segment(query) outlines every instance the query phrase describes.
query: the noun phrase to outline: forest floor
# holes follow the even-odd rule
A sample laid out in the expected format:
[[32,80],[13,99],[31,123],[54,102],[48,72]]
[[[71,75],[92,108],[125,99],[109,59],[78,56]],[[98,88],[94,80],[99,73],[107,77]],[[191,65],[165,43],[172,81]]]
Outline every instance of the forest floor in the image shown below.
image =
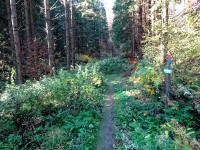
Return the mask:
[[[106,75],[106,81],[109,86],[109,90],[107,96],[108,97],[104,107],[104,115],[101,126],[100,131],[100,137],[98,141],[97,150],[115,150],[113,149],[121,150],[150,149],[148,150],[159,149],[171,150],[182,149],[199,149],[199,143],[193,137],[198,134],[197,130],[188,127],[190,122],[192,127],[196,124],[198,124],[196,121],[195,115],[188,111],[186,111],[187,107],[183,107],[181,102],[170,107],[166,108],[165,107],[163,102],[159,100],[159,96],[155,96],[147,95],[142,86],[136,84],[131,80],[130,82],[131,77],[127,76],[128,72],[123,72],[125,73]],[[178,107],[175,111],[174,107]]]
[[104,117],[102,121],[100,132],[100,138],[98,143],[97,150],[113,150],[114,142],[114,126],[113,122],[114,116],[114,98],[113,87],[112,83],[109,83],[109,90],[106,102],[104,108]]
[[98,141],[97,150],[112,150],[117,149],[115,142],[115,135],[116,137],[115,130],[115,125],[114,118],[116,117],[115,114],[115,101],[114,97],[116,96],[116,92],[115,94],[117,88],[116,85],[123,87],[125,82],[125,78],[121,75],[123,74],[113,74],[108,76],[107,77],[107,84],[109,85],[109,89],[106,101],[104,108],[104,114],[103,119],[101,124],[99,140]]

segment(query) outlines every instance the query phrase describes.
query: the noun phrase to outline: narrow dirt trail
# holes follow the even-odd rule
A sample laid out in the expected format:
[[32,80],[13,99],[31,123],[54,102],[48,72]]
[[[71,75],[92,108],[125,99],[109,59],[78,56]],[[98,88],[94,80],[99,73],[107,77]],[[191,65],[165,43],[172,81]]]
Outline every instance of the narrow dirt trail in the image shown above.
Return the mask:
[[104,117],[102,123],[100,132],[100,136],[97,147],[97,150],[114,150],[114,118],[114,92],[112,84],[109,84],[109,92],[106,103],[104,109]]

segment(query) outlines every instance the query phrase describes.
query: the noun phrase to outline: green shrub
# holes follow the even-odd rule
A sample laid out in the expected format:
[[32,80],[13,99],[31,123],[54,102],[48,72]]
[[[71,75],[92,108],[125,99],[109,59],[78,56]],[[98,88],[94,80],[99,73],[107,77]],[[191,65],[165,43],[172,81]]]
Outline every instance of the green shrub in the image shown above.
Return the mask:
[[[145,102],[138,100],[136,100],[122,92],[123,93],[118,94],[116,98],[117,99],[116,110],[116,117],[117,135],[116,135],[118,146],[122,148],[120,149],[135,148],[139,150],[147,149],[152,150],[150,149],[172,150],[187,149],[191,150],[197,148],[195,149],[199,149],[200,145],[195,138],[196,134],[194,128],[188,128],[196,123],[193,121],[194,116],[187,111],[188,107],[181,108],[177,107],[176,110],[174,108],[170,107],[165,110],[164,103],[160,102]],[[184,127],[183,124],[187,126],[188,127]]]
[[[130,79],[132,79],[132,77],[144,78],[146,79],[135,83],[131,80],[124,85],[125,89],[122,86],[115,97],[116,102],[115,107],[115,111],[116,115],[115,119],[116,129],[116,142],[118,149],[122,150],[129,149],[136,149],[141,150],[146,149],[151,150],[155,149],[166,150],[173,150],[186,149],[190,150],[195,149],[199,149],[200,145],[196,139],[199,135],[198,127],[196,127],[198,123],[198,115],[195,111],[191,102],[191,101],[186,102],[178,100],[172,102],[170,106],[166,107],[164,101],[156,96],[146,95],[144,85],[147,84],[151,84],[154,88],[158,85],[154,81],[155,78],[158,78],[159,74],[152,69],[149,69],[148,65],[142,66],[142,63]],[[150,73],[153,70],[154,73]]]
[[[57,75],[50,77],[45,77],[39,81],[29,81],[22,85],[8,87],[1,95],[0,104],[0,149],[19,149],[23,148],[27,149],[31,148],[35,149],[40,146],[47,150],[51,146],[56,149],[63,148],[68,150],[72,146],[81,144],[83,148],[88,147],[92,148],[94,145],[99,127],[99,123],[101,118],[100,115],[103,104],[104,83],[103,76],[95,65],[91,64],[84,66],[80,66],[76,69],[72,71],[68,71],[60,70]],[[77,143],[78,134],[82,134],[84,136]],[[69,123],[77,129],[67,129]],[[91,114],[91,116],[84,118],[84,114]],[[81,129],[85,131],[85,133],[81,133]],[[54,134],[53,138],[50,134]],[[45,142],[49,140],[49,144]],[[89,118],[89,121],[84,120]],[[77,134],[73,132],[76,130]],[[88,128],[89,125],[92,128]]]
[[[169,21],[168,35],[167,44],[168,42],[166,51],[171,51],[174,60],[173,67],[173,73],[172,77],[174,85],[179,84],[183,84],[188,86],[196,91],[199,91],[200,86],[199,82],[200,76],[199,71],[200,73],[200,54],[199,56],[200,51],[199,46],[200,48],[200,34],[199,29],[200,28],[196,29],[195,28],[190,26],[190,30],[182,30],[182,26],[175,26],[170,22]],[[143,50],[144,54],[144,58],[150,60],[152,64],[153,64],[157,67],[155,68],[160,68],[160,66],[163,66],[163,60],[161,63],[160,58],[160,35],[162,35],[163,34],[158,34],[156,35],[152,36],[147,36],[143,42],[144,43]],[[192,20],[198,16],[195,15],[188,16],[189,21],[192,17]],[[163,31],[159,29],[161,28],[155,28],[158,32]],[[199,25],[199,22],[194,24]],[[200,94],[197,95],[200,96]]]
[[135,86],[139,87],[143,89],[150,95],[155,95],[157,91],[159,91],[163,81],[162,78],[164,78],[164,77],[161,71],[147,61],[146,60],[142,60],[138,65],[136,70],[133,75],[128,79],[135,84]]
[[101,73],[106,74],[111,74],[118,73],[118,74],[128,70],[130,69],[130,66],[128,60],[120,58],[121,57],[115,57],[111,58],[108,58],[101,61],[99,61],[95,64],[97,68],[98,68]]

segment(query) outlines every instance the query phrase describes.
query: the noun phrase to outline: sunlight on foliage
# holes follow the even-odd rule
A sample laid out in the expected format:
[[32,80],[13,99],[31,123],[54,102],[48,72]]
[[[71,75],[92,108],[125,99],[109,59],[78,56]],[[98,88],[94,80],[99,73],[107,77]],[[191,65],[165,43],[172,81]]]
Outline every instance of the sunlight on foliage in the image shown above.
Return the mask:
[[39,81],[28,81],[22,85],[12,85],[7,88],[1,96],[0,107],[0,128],[1,138],[0,148],[9,149],[20,149],[20,147],[26,147],[35,149],[40,146],[43,149],[86,149],[84,148],[92,149],[96,146],[96,142],[101,118],[100,116],[103,104],[104,104],[104,96],[105,90],[104,75],[99,68],[103,68],[100,61],[82,66],[77,66],[75,70],[70,71],[60,70],[57,75],[50,77],[45,77]]
[[136,70],[134,74],[129,78],[129,81],[134,83],[135,86],[143,88],[149,95],[155,95],[159,89],[161,87],[163,74],[152,65],[151,65],[146,61],[141,61],[138,65]]

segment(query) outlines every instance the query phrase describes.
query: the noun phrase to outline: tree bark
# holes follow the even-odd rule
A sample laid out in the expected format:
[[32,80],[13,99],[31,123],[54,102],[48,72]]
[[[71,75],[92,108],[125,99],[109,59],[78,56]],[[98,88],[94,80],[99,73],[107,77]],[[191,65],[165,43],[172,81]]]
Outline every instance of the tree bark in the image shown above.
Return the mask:
[[143,16],[143,1],[141,0],[139,2],[139,8],[138,12],[139,10],[138,16],[139,14],[138,27],[138,32],[139,30],[138,35],[138,39],[139,37],[138,41],[138,45],[136,46],[141,47],[141,43],[143,34],[143,23],[144,25]]
[[50,13],[49,0],[44,0],[44,4],[45,18],[46,27],[47,39],[48,55],[48,60],[49,66],[51,70],[51,73],[55,72],[54,71],[54,63],[53,50],[54,46],[53,45],[53,37],[51,29],[51,26]]
[[70,12],[70,5],[69,0],[64,0],[65,14],[65,37],[66,35],[65,44],[66,44],[65,47],[66,56],[67,68],[70,69],[70,64],[71,66],[70,59],[70,33],[69,31],[70,27],[69,29],[70,23],[70,18],[69,14],[70,16],[69,10]]
[[[151,10],[151,31],[154,36],[155,32],[155,27],[154,29],[155,26],[156,14],[155,10]],[[152,0],[152,2],[151,7],[152,7],[156,4],[155,0]]]
[[70,35],[71,43],[70,41],[71,45],[71,54],[72,62],[72,66],[75,66],[75,48],[74,33],[74,11],[73,0],[70,0]]
[[29,0],[24,0],[24,4],[25,14],[25,20],[26,34],[27,49],[28,54],[32,53],[31,52],[31,33],[30,28],[31,24],[30,26],[30,22],[29,18],[30,20],[29,7]]
[[168,37],[168,27],[169,11],[169,4],[168,0],[164,0],[162,6],[162,31],[161,38],[161,42],[160,46],[161,56],[160,55],[161,63],[162,61],[164,65],[165,61],[165,58],[167,53]]
[[[10,40],[10,44],[12,55],[13,60],[15,59],[14,54],[15,54],[14,49],[15,51],[14,40],[14,39],[12,27],[11,14],[10,1],[8,0],[6,0],[6,5],[7,13],[8,27],[9,34]],[[16,64],[14,62],[16,61],[13,61],[13,65],[14,64]]]
[[[29,0],[30,4],[29,2],[30,12],[30,16],[31,30],[31,42],[34,42],[36,39],[35,34],[34,21],[34,16],[33,18],[34,14],[33,12],[34,2],[31,0]],[[33,48],[34,48],[34,47],[33,46]]]
[[149,35],[153,34],[152,33],[151,29],[152,29],[151,25],[152,27],[151,16],[151,12],[152,4],[152,0],[149,0],[148,3],[148,8],[146,9],[148,9],[147,13],[148,17],[148,25],[147,23]]
[[12,27],[13,34],[14,40],[14,44],[16,57],[16,61],[17,75],[17,81],[19,84],[22,83],[22,74],[21,59],[20,52],[21,48],[20,43],[18,29],[17,17],[16,8],[16,1],[14,0],[10,0],[11,15]]
[[135,55],[135,15],[133,11],[132,13],[132,44],[131,57],[131,61],[134,61]]

